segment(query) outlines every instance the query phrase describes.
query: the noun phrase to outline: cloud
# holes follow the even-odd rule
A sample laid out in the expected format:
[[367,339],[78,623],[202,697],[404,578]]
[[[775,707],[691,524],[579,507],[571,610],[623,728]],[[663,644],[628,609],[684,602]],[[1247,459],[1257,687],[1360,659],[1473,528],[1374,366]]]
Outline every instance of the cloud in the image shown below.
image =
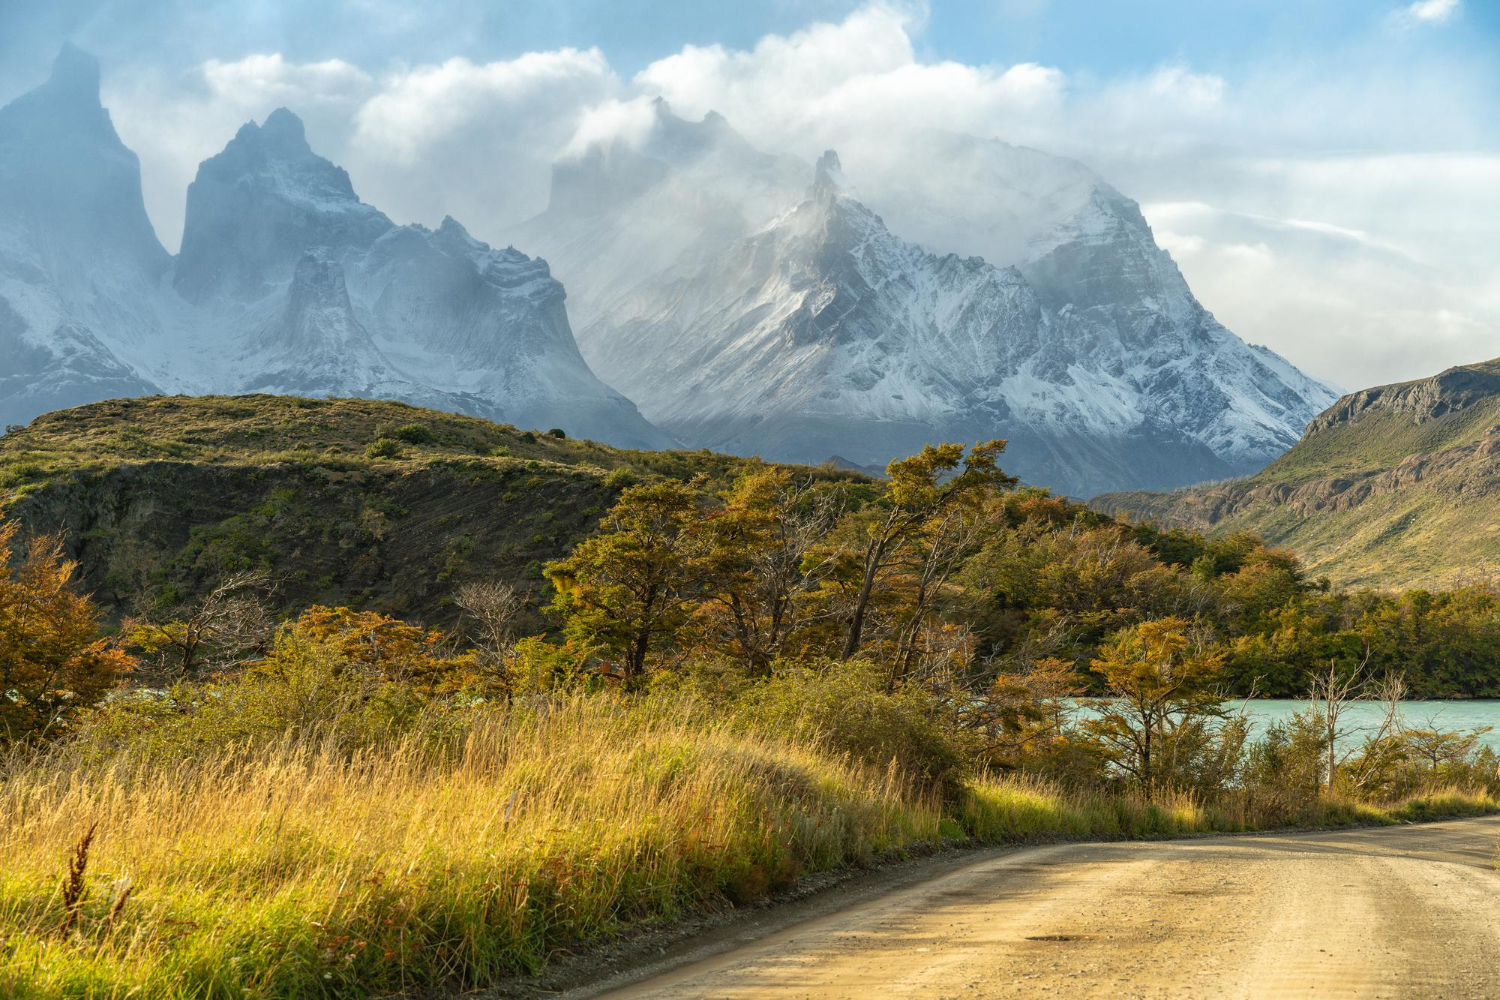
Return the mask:
[[384,79],[380,90],[361,107],[356,117],[357,139],[365,148],[383,150],[407,165],[430,153],[433,145],[490,125],[520,125],[535,139],[541,120],[562,111],[569,127],[582,108],[613,92],[618,84],[602,52],[596,48],[585,50],[567,48],[553,51],[527,53],[511,60],[479,64],[457,57],[436,66],[419,66]]
[[559,156],[577,158],[593,147],[606,147],[618,141],[638,149],[649,135],[657,119],[652,100],[643,96],[627,100],[612,99],[584,110],[573,134]]
[[1405,18],[1411,23],[1430,24],[1443,24],[1449,22],[1460,9],[1462,0],[1418,0],[1404,9]]
[[678,111],[694,118],[715,109],[756,142],[809,155],[847,134],[918,128],[944,128],[992,135],[995,125],[1017,117],[1040,118],[1058,109],[1068,83],[1062,70],[1033,63],[974,66],[947,60],[926,62],[918,59],[912,36],[918,21],[908,9],[874,3],[853,13],[840,22],[816,24],[785,36],[767,35],[749,50],[691,46],[648,65],[632,81],[640,92],[664,97]]
[[622,88],[601,50],[565,48],[524,54],[513,59],[479,63],[462,58],[396,69],[378,77],[342,59],[297,63],[276,52],[252,54],[233,61],[206,59],[178,80],[154,72],[133,75],[126,83],[110,83],[106,97],[124,141],[140,154],[148,209],[164,243],[173,248],[180,237],[185,190],[200,161],[218,152],[246,120],[261,120],[278,106],[289,107],[305,120],[313,149],[349,170],[359,196],[401,221],[434,223],[449,213],[485,233],[534,213],[545,201],[551,161],[590,112]]
[[216,100],[257,111],[267,105],[312,103],[346,105],[358,101],[370,91],[374,80],[362,70],[340,59],[300,64],[288,63],[280,53],[254,54],[230,63],[211,58],[201,66],[202,76]]

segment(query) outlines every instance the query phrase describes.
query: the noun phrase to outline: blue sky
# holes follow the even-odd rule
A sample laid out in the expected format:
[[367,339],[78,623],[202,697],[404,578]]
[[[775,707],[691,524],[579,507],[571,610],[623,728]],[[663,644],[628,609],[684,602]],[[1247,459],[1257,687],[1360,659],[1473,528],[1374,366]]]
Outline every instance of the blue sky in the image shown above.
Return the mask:
[[185,188],[199,161],[217,151],[240,124],[285,103],[305,117],[314,147],[348,168],[361,195],[400,221],[435,222],[450,213],[491,241],[545,204],[550,164],[585,138],[628,126],[632,106],[659,94],[687,115],[717,109],[761,148],[808,157],[837,144],[853,177],[898,184],[901,171],[940,169],[901,137],[929,124],[1076,156],[1137,201],[1205,304],[1238,332],[1345,386],[1414,376],[1500,350],[1500,0],[738,0],[445,0],[0,0],[0,103],[40,81],[59,45],[70,38],[102,59],[106,102],[124,139],[141,157],[148,207],[164,244],[176,247]]
[[[747,48],[766,33],[786,34],[817,20],[837,20],[864,5],[858,0],[748,0],[722,4],[692,0],[452,0],[428,4],[370,0],[0,0],[0,21],[10,27],[0,38],[8,92],[45,65],[56,45],[70,37],[122,62],[137,60],[192,62],[272,49],[300,61],[337,57],[363,63],[439,61],[458,54],[477,60],[506,59],[531,50],[599,46],[626,76],[687,43]],[[1374,39],[1387,55],[1472,60],[1492,65],[1500,45],[1500,2],[1465,0],[1444,23],[1447,31],[1409,32],[1398,38],[1383,29],[1402,4],[1361,0],[936,0],[927,5],[919,42],[923,56],[974,63],[1038,62],[1105,77],[1182,59],[1202,68],[1229,73],[1269,56],[1285,59],[1318,59]]]

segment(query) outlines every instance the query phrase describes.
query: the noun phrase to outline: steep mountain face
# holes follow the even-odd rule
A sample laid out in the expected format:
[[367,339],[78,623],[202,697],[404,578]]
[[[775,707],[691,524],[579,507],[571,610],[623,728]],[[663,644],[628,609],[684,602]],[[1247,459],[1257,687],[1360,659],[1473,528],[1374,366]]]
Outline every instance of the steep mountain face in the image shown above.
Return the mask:
[[1472,579],[1492,579],[1500,569],[1500,360],[1450,369],[1430,378],[1370,389],[1344,396],[1311,423],[1297,445],[1253,478],[1168,493],[1127,492],[1100,496],[1093,502],[1102,509],[1219,534],[1248,529],[1296,549],[1313,571],[1341,583],[1386,587],[1441,586]]
[[171,262],[148,222],[141,194],[138,160],[120,141],[98,97],[99,67],[92,58],[70,46],[61,51],[48,81],[0,110],[0,359],[0,425],[22,422],[44,410],[109,395],[136,395],[156,391],[151,380],[128,365],[117,350],[149,339],[159,327],[154,289]]
[[508,234],[512,242],[532,248],[550,263],[569,291],[569,313],[587,357],[594,357],[581,335],[598,319],[609,314],[640,285],[655,278],[685,256],[703,257],[754,231],[801,200],[809,167],[795,158],[769,155],[756,150],[719,115],[711,112],[700,122],[688,122],[673,114],[659,97],[652,106],[653,125],[639,148],[621,143],[593,147],[578,159],[564,159],[555,166],[548,210]]
[[215,293],[239,300],[254,300],[283,284],[307,248],[319,247],[336,253],[364,249],[395,225],[378,210],[359,201],[346,172],[313,152],[306,140],[303,123],[284,107],[270,114],[262,125],[247,122],[221,153],[203,162],[188,191],[182,248],[173,284],[186,300],[200,304]]
[[[1008,437],[1008,466],[1027,479],[1080,495],[1135,486],[1166,487],[1253,472],[1294,444],[1306,422],[1335,396],[1272,352],[1242,343],[1199,304],[1134,204],[1076,162],[1001,143],[935,133],[933,143],[954,166],[883,195],[921,235],[923,247],[900,239],[843,183],[835,160],[819,164],[810,193],[795,161],[760,156],[718,116],[685,123],[658,102],[655,127],[638,147],[616,143],[558,165],[550,209],[521,230],[568,282],[580,349],[649,418],[686,443],[794,461],[844,460],[875,468],[932,440]],[[972,212],[954,213],[949,182],[975,192]],[[985,253],[985,258],[933,254],[922,248],[954,246]]]
[[1094,191],[1087,205],[1036,241],[1021,267],[998,268],[977,257],[940,256],[899,238],[856,195],[830,152],[819,161],[804,201],[763,228],[711,252],[685,251],[673,266],[618,296],[578,337],[588,357],[657,424],[687,443],[790,461],[817,461],[835,454],[861,466],[877,466],[936,440],[1009,439],[1008,466],[1027,479],[1084,496],[1128,484],[1172,485],[1224,477],[1260,467],[1294,441],[1297,430],[1333,395],[1268,351],[1244,346],[1199,306],[1132,203],[1107,188]]
[[17,362],[0,370],[0,421],[17,424],[48,410],[104,398],[168,391],[194,393],[260,391],[398,399],[543,429],[551,427],[625,446],[666,447],[673,441],[642,418],[632,403],[596,379],[575,344],[564,306],[565,293],[542,260],[481,244],[450,219],[436,231],[397,224],[358,198],[346,173],[310,149],[301,121],[285,108],[243,127],[220,154],[204,162],[189,191],[182,251],[175,261],[162,250],[145,216],[136,159],[120,142],[98,100],[98,65],[77,50],[65,49],[49,82],[0,111],[0,349]]

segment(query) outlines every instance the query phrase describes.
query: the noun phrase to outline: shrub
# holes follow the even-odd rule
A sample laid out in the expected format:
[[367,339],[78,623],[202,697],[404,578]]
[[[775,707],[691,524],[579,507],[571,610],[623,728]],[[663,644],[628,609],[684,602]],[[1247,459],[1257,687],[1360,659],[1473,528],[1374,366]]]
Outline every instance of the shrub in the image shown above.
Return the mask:
[[622,466],[611,470],[604,476],[604,484],[614,490],[623,490],[640,483],[640,477],[634,470],[626,466]]
[[546,432],[548,436],[557,439],[566,439],[567,435],[563,429],[555,427],[550,429]]
[[816,743],[876,767],[896,766],[910,778],[940,790],[946,797],[956,794],[969,770],[969,753],[960,735],[945,728],[937,719],[937,707],[929,695],[913,687],[889,694],[884,691],[884,674],[868,663],[855,662],[829,665],[821,670],[801,668],[781,672],[745,691],[730,710],[733,717],[746,728]]
[[414,445],[431,444],[435,439],[433,433],[425,424],[411,423],[402,426],[390,432],[389,436],[399,441]]
[[366,456],[373,459],[393,459],[399,457],[402,453],[401,441],[391,437],[380,437],[368,445],[365,451]]

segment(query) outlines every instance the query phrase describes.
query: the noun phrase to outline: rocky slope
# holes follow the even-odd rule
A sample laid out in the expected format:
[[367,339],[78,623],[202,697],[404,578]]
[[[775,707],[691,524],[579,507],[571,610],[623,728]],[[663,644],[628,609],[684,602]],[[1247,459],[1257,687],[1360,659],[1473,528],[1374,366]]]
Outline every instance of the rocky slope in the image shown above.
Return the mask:
[[1339,583],[1394,587],[1446,585],[1465,580],[1492,579],[1500,572],[1500,364],[1499,360],[1447,370],[1430,378],[1364,390],[1344,397],[1314,420],[1294,449],[1251,478],[1168,493],[1124,492],[1095,498],[1100,509],[1214,533],[1249,530],[1297,550],[1315,571]]
[[[718,115],[686,123],[658,102],[653,129],[639,146],[615,142],[558,165],[549,210],[520,230],[529,245],[539,245],[572,291],[579,343],[586,357],[654,421],[685,443],[806,462],[836,456],[874,468],[931,440],[998,436],[1011,439],[1008,465],[1027,479],[1081,495],[1130,486],[1170,486],[1254,471],[1285,450],[1335,394],[1271,352],[1239,341],[1199,304],[1133,204],[1080,165],[1031,150],[947,136],[959,176],[980,178],[1003,193],[977,201],[966,223],[971,233],[1009,230],[967,242],[1013,259],[945,256],[899,238],[844,181],[832,160],[794,180],[796,163],[759,154]],[[922,220],[919,204],[942,194],[919,178],[901,195],[886,194],[907,220]],[[918,230],[936,238],[956,238],[966,220],[935,211]]]
[[93,59],[69,47],[59,56],[50,81],[0,111],[0,345],[19,363],[0,372],[0,421],[17,424],[50,409],[110,397],[167,392],[271,391],[400,399],[544,429],[553,426],[626,446],[667,447],[672,440],[645,421],[630,402],[596,378],[577,349],[564,307],[565,292],[541,260],[476,241],[450,218],[438,230],[398,225],[357,197],[347,173],[311,150],[298,117],[284,109],[242,127],[222,152],[203,163],[189,191],[182,251],[175,261],[161,248],[144,213],[136,158],[120,142],[99,102],[99,70]]

